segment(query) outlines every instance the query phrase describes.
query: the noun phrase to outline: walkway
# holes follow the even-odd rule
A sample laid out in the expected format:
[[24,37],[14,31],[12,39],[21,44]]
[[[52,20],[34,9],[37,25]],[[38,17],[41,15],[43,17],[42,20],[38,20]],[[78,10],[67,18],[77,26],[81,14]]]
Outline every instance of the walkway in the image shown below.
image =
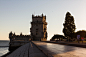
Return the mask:
[[31,43],[28,43],[20,47],[9,55],[5,57],[48,57],[38,49],[34,44],[30,42]]
[[26,44],[20,47],[10,54],[11,55],[5,56],[8,57],[28,57],[29,49],[29,43]]
[[37,45],[37,47],[45,53],[48,57],[53,57],[51,56],[56,57],[86,57],[86,48],[76,47],[72,46],[62,45],[51,43],[41,42],[33,41],[33,43]]
[[29,55],[29,57],[47,57],[44,53],[37,48],[34,44],[30,42]]
[[41,42],[52,43],[65,45],[74,46],[86,48],[86,43],[82,43],[74,42],[70,42],[58,41],[43,41]]

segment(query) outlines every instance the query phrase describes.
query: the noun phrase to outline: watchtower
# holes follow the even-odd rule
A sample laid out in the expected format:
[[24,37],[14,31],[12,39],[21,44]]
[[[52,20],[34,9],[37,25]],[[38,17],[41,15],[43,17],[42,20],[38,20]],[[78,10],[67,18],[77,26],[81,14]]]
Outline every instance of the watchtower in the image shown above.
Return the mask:
[[31,26],[30,30],[32,38],[34,41],[46,41],[47,39],[47,27],[46,16],[43,16],[43,14],[40,16],[36,16],[32,15],[32,19]]

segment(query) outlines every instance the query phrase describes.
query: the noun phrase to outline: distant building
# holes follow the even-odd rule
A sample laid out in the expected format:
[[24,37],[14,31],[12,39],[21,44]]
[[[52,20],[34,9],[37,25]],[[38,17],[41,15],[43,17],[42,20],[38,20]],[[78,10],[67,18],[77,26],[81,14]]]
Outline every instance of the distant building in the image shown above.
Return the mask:
[[21,35],[15,35],[15,32],[14,35],[11,31],[9,34],[10,41],[30,41],[28,40],[32,37],[29,35],[22,35],[22,33],[19,34]]
[[54,40],[63,41],[61,40],[66,39],[63,35],[55,34],[54,35],[50,40],[51,41],[56,41]]
[[47,39],[47,27],[46,16],[43,16],[43,14],[40,16],[36,16],[32,15],[32,19],[31,26],[30,30],[32,39],[35,41],[46,41]]
[[30,39],[31,41],[31,36],[29,35],[22,35],[22,33],[19,35],[15,35],[15,32],[14,35],[11,31],[9,34],[10,43],[9,44],[9,51],[12,51],[23,45],[27,43],[29,43]]

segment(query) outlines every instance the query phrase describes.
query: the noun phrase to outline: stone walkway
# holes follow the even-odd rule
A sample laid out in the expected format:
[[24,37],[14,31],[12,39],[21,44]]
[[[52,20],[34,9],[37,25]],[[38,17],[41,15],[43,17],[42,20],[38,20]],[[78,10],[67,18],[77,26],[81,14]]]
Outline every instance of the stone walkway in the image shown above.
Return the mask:
[[20,47],[9,55],[5,57],[48,57],[38,49],[34,44],[30,42],[31,43],[28,43]]
[[86,48],[86,43],[80,43],[70,42],[58,41],[43,41],[41,42],[52,43],[59,44],[72,46],[81,47]]
[[5,56],[8,57],[28,57],[29,51],[29,43],[26,44],[20,47],[10,54],[11,55]]
[[42,42],[33,41],[34,44],[38,46],[37,47],[41,50],[49,57],[86,57],[86,48],[76,47],[72,46],[62,45],[52,43],[48,43]]
[[44,53],[37,48],[34,44],[30,42],[29,55],[29,57],[47,57]]

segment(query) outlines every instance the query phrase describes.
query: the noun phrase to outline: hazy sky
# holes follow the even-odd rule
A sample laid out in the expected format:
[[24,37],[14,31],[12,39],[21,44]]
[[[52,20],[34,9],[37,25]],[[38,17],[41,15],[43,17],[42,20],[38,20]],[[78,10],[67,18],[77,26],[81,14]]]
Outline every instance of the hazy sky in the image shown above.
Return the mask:
[[86,0],[0,0],[0,40],[9,40],[8,35],[9,37],[9,32],[12,31],[14,33],[19,35],[22,31],[22,34],[27,35],[30,33],[30,29],[31,25],[30,23],[32,20],[32,14],[37,15],[41,15],[43,13],[45,16],[46,14],[46,20],[48,24],[47,26],[48,38],[49,39],[55,34],[63,34],[62,32],[63,28],[63,24],[65,20],[65,15],[67,12],[68,10],[74,17],[76,27],[76,31],[79,30],[86,30]]

